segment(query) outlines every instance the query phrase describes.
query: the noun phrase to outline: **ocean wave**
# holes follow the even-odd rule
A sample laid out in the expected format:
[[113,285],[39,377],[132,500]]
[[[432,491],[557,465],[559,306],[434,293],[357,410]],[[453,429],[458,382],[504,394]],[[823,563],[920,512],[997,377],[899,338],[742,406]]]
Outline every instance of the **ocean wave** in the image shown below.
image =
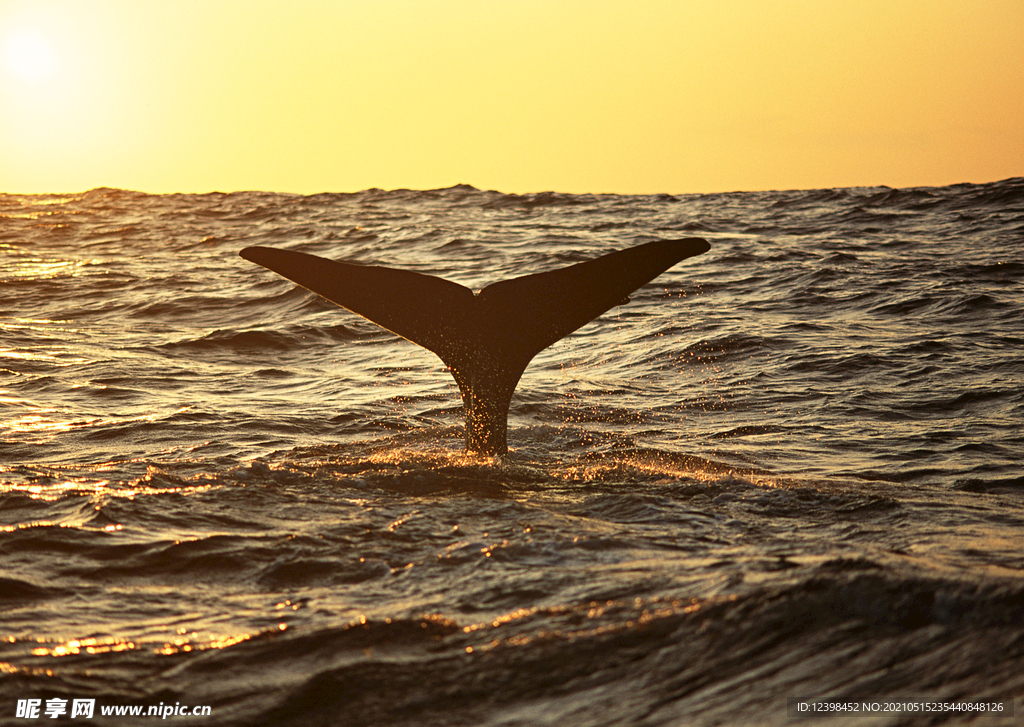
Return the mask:
[[[0,547],[5,555],[0,694],[8,703],[36,696],[213,704],[212,724],[436,724],[783,723],[786,698],[802,694],[857,699],[1005,699],[1019,692],[1021,589],[1021,341],[1019,181],[906,190],[875,188],[696,195],[505,194],[468,187],[313,195],[270,194],[148,195],[105,188],[75,195],[0,195],[3,301],[0,305]],[[474,286],[569,265],[628,245],[686,233],[707,236],[712,250],[666,273],[630,301],[537,357],[513,395],[507,457],[466,455],[462,395],[437,357],[238,257],[246,244],[282,246],[360,263],[408,268]]]

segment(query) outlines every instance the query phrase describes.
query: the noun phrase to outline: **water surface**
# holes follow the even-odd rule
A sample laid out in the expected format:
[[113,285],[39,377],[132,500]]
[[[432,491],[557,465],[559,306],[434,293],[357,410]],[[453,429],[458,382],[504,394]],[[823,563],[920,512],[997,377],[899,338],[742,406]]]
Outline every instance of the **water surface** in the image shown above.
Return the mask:
[[[14,720],[17,699],[95,698],[98,705],[209,704],[203,724],[588,725],[787,724],[789,697],[844,701],[1018,702],[1024,687],[1024,263],[1024,181],[905,190],[882,188],[678,196],[510,195],[467,188],[302,196],[265,193],[154,196],[105,188],[78,195],[0,196],[0,720]],[[478,288],[505,278],[548,270],[649,240],[694,236],[709,239],[712,251],[679,264],[608,313],[536,357],[512,400],[507,459],[463,455],[461,400],[437,357],[237,257],[246,245],[281,246],[348,261],[414,269]],[[849,716],[850,724],[928,724],[972,715],[949,713]],[[1007,715],[987,714],[979,723],[1014,723]]]

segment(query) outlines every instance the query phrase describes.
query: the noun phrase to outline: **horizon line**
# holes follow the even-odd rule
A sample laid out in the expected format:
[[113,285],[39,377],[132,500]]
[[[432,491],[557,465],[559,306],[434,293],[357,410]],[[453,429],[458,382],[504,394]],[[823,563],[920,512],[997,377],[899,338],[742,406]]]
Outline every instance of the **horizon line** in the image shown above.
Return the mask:
[[474,192],[489,193],[520,197],[550,194],[572,196],[692,197],[729,194],[743,194],[828,191],[863,189],[918,190],[966,186],[980,186],[1002,184],[1024,179],[1024,174],[985,182],[964,181],[938,185],[931,184],[894,187],[885,184],[773,189],[736,189],[724,191],[700,192],[660,192],[638,193],[602,192],[564,192],[550,189],[528,192],[505,192],[494,189],[483,189],[467,183],[458,183],[451,186],[419,189],[408,187],[398,187],[387,189],[376,187],[369,187],[353,191],[323,191],[308,193],[252,188],[224,191],[215,189],[206,191],[149,192],[144,190],[118,187],[111,187],[103,185],[79,191],[49,192],[0,192],[1,196],[18,197],[71,197],[100,192],[120,192],[150,196],[196,196],[246,194],[256,193],[308,197],[324,195],[357,195],[372,192],[379,192],[389,194],[401,192],[443,192],[461,189]]

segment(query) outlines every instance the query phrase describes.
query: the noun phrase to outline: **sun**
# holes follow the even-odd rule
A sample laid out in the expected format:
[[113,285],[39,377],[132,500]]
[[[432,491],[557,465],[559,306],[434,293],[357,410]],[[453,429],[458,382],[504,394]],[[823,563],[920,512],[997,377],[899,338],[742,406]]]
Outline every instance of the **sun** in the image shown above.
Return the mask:
[[34,84],[50,80],[56,76],[59,69],[59,56],[52,42],[43,35],[35,31],[25,29],[11,32],[2,39],[2,47],[4,67],[11,77],[23,83]]

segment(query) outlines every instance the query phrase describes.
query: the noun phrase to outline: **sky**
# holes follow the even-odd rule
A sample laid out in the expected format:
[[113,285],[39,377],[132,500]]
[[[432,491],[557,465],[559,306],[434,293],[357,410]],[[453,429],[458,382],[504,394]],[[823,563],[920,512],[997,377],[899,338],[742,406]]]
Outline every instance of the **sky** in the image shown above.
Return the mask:
[[672,0],[0,0],[0,193],[65,193],[106,186],[156,193],[255,190],[307,193],[384,188],[430,189],[462,184],[505,192],[682,193],[888,185],[902,187],[992,181],[1024,175],[1024,3],[1019,0]]

